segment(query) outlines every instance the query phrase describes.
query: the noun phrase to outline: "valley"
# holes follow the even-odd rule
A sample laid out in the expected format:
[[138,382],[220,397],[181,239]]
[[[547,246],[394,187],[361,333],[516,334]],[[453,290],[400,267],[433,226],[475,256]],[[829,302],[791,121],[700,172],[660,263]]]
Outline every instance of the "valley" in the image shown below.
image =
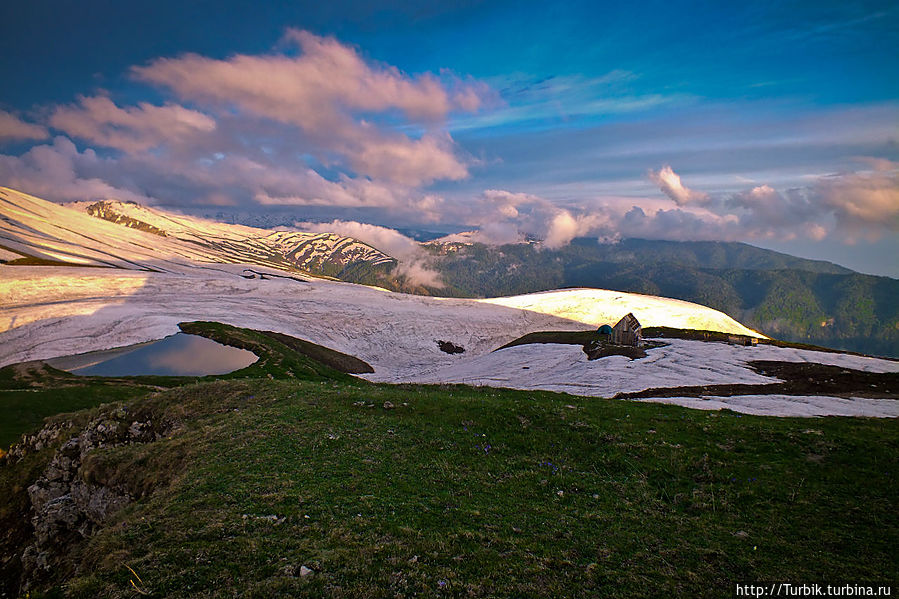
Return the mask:
[[826,262],[806,260],[737,243],[707,242],[674,242],[627,239],[615,244],[605,244],[589,239],[575,239],[569,246],[551,251],[531,244],[506,245],[492,248],[483,244],[433,243],[426,244],[435,254],[435,267],[448,285],[441,293],[480,296],[516,294],[566,287],[595,287],[676,298],[713,307],[759,331],[781,339],[879,355],[899,357],[899,280],[862,274]]

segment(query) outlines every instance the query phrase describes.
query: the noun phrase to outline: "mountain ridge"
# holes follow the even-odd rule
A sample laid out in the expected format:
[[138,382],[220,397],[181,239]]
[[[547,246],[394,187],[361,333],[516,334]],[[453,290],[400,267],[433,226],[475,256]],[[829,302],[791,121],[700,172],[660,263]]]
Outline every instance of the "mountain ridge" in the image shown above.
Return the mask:
[[[626,240],[614,246],[590,240],[576,240],[571,245],[556,249],[542,248],[535,244],[492,246],[476,243],[430,244],[434,267],[446,283],[445,295],[492,297],[574,287],[592,287],[675,298],[713,307],[759,331],[789,341],[807,343],[871,354],[899,356],[899,280],[855,272],[827,262],[808,260],[733,242],[676,242]],[[700,253],[707,249],[713,250],[707,256]]]
[[41,260],[63,263],[145,270],[181,271],[213,264],[245,263],[322,276],[339,277],[344,270],[363,263],[372,269],[388,270],[397,264],[396,259],[356,239],[329,233],[309,233],[297,231],[275,231],[222,223],[155,210],[137,204],[108,200],[61,205],[0,186],[0,244],[9,251]]
[[590,246],[592,242],[601,245],[610,245],[612,250],[617,248],[620,252],[639,251],[643,260],[653,256],[656,262],[669,262],[706,268],[722,269],[773,270],[791,269],[834,274],[850,274],[856,271],[828,261],[802,258],[736,241],[685,241],[653,240],[638,238],[630,238],[622,240],[616,244],[602,244],[587,238],[574,239],[572,244]]

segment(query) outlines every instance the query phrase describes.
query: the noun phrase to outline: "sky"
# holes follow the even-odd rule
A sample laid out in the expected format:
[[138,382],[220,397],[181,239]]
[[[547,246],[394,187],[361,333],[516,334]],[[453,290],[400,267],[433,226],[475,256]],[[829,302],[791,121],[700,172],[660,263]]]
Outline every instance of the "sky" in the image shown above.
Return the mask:
[[310,2],[34,0],[0,5],[0,184],[57,202],[113,198],[197,213],[270,216],[291,222],[320,221],[340,232],[379,231],[378,227],[408,227],[447,232],[476,229],[478,240],[498,244],[536,235],[549,247],[561,247],[575,237],[738,241],[838,263],[863,272],[899,277],[899,85],[895,64],[899,51],[899,6],[890,1],[858,2],[603,2]]

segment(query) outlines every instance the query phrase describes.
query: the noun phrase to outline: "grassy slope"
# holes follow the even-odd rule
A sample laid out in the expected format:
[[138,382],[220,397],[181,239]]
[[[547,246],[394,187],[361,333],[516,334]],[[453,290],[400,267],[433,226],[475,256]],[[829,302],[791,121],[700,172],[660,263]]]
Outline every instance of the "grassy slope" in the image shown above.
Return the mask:
[[212,322],[181,323],[182,330],[255,352],[260,358],[254,364],[229,374],[204,377],[162,377],[158,376],[106,377],[76,376],[38,362],[0,368],[0,404],[4,417],[0,421],[0,450],[4,450],[24,433],[37,430],[46,417],[92,407],[105,403],[143,396],[162,387],[173,387],[198,381],[275,376],[308,379],[356,380],[344,372],[371,372],[371,367],[362,360],[330,349],[282,334],[249,330]]
[[256,354],[260,359],[247,367],[225,375],[205,377],[209,379],[250,378],[269,375],[312,380],[331,379],[343,381],[357,380],[347,373],[352,365],[370,366],[357,358],[283,334],[245,329],[215,322],[198,321],[178,324],[182,331],[191,334],[201,335],[224,344],[248,350]]
[[[93,452],[88,475],[94,483],[155,490],[127,508],[82,548],[79,574],[61,573],[56,592],[77,597],[134,597],[128,565],[140,575],[144,589],[157,597],[230,596],[584,596],[731,595],[735,580],[895,580],[899,574],[893,551],[899,540],[895,489],[899,460],[899,430],[895,421],[834,418],[810,420],[764,418],[694,411],[673,406],[578,398],[560,394],[447,386],[376,386],[331,370],[303,371],[276,340],[238,329],[231,336],[267,344],[271,355],[257,364],[256,378],[198,382],[130,401],[137,408],[184,424],[175,435],[155,442]],[[49,454],[45,451],[14,467],[0,466],[0,496],[13,497],[0,511],[8,512]],[[300,578],[301,564],[315,572]]]
[[0,408],[4,417],[0,420],[0,451],[4,451],[24,433],[38,430],[46,418],[62,413],[78,411],[105,403],[139,397],[159,388],[176,386],[193,379],[177,377],[134,377],[126,378],[82,377],[58,370],[41,363],[0,368]]
[[[895,422],[829,418],[816,421],[742,417],[728,413],[704,413],[668,406],[581,399],[561,395],[448,387],[397,387],[265,380],[210,383],[170,391],[155,400],[160,410],[179,409],[190,423],[189,430],[141,451],[117,449],[103,457],[124,473],[139,467],[131,454],[167,456],[160,464],[186,463],[172,485],[127,508],[114,525],[90,540],[83,572],[68,587],[73,597],[131,596],[125,564],[135,569],[154,596],[172,597],[288,594],[298,596],[441,596],[646,596],[670,593],[721,596],[738,580],[843,580],[896,579],[894,549],[899,540],[896,512],[897,430]],[[305,578],[290,575],[302,564],[316,572]],[[381,407],[385,400],[398,405],[390,411]],[[259,517],[285,518],[280,525]]]
[[95,406],[101,403],[126,399],[142,394],[147,390],[138,388],[111,387],[101,396],[94,387],[80,386],[60,389],[32,390],[0,390],[0,403],[3,415],[0,421],[0,452],[5,451],[10,445],[18,440],[25,431],[35,431],[40,428],[45,418],[64,412],[71,412]]

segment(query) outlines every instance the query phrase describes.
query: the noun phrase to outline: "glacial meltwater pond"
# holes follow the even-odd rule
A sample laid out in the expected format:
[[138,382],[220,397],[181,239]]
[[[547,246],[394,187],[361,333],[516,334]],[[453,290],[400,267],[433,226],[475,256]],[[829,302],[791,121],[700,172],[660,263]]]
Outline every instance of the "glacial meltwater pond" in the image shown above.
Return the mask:
[[126,376],[149,375],[176,376],[202,376],[228,373],[245,367],[257,361],[258,357],[249,351],[221,344],[201,336],[179,333],[162,339],[120,348],[51,359],[46,361],[50,366],[80,375],[103,376]]

